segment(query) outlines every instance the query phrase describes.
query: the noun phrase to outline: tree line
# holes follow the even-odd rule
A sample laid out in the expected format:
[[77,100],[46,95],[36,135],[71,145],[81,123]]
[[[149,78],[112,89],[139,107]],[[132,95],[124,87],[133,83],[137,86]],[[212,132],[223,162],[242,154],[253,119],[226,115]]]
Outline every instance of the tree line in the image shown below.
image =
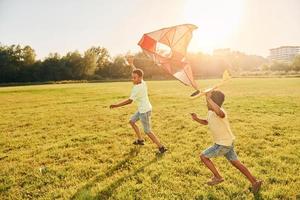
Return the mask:
[[[45,59],[41,60],[36,59],[36,54],[34,49],[28,45],[24,46],[16,45],[5,46],[0,44],[0,83],[19,82],[39,82],[50,81],[73,80],[100,80],[123,79],[129,79],[132,68],[126,64],[125,55],[119,55],[112,58],[107,49],[99,46],[89,48],[82,54],[77,51],[68,52],[67,54],[62,56],[57,53],[50,53]],[[293,70],[300,71],[300,56],[296,57],[294,61],[290,64],[277,62],[272,64],[266,59],[262,57],[254,55],[249,55],[239,52],[232,51],[223,55],[211,55],[200,53],[188,53],[187,57],[189,62],[196,77],[211,77],[221,75],[225,69],[237,72],[244,71],[269,70],[277,70],[286,71]],[[135,54],[134,64],[139,68],[143,69],[147,78],[151,79],[165,79],[171,77],[149,59],[141,52]]]

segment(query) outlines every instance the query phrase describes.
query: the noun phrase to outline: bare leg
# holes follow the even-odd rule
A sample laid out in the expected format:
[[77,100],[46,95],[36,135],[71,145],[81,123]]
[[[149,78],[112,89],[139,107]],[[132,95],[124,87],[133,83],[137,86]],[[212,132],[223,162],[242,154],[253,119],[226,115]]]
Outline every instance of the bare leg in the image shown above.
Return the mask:
[[214,165],[211,160],[203,155],[200,156],[200,157],[202,161],[206,166],[206,167],[210,169],[210,170],[214,175],[216,178],[221,179],[222,179],[222,178],[218,171]]
[[140,132],[138,126],[134,123],[136,122],[130,121],[129,122],[130,124],[134,130],[138,139],[139,140],[143,140],[143,139]]
[[238,160],[232,160],[234,161],[230,161],[232,165],[238,169],[242,174],[244,174],[251,183],[253,185],[257,182],[256,178],[252,175],[248,169]]
[[151,133],[147,133],[147,134],[149,137],[153,142],[154,143],[158,146],[158,148],[162,147],[162,145],[159,140],[155,135],[153,132],[149,132]]

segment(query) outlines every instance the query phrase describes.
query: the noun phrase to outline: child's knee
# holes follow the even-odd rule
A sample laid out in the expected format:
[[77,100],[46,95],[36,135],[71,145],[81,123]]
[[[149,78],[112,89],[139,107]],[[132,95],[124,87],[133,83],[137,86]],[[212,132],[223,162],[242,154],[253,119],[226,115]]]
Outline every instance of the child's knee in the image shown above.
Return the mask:
[[234,166],[240,165],[241,163],[240,164],[239,160],[229,160],[230,163]]
[[200,158],[203,162],[207,160],[208,158],[204,156],[206,155],[202,154],[201,153]]
[[153,133],[149,130],[144,130],[144,133],[150,137],[151,136],[153,136]]

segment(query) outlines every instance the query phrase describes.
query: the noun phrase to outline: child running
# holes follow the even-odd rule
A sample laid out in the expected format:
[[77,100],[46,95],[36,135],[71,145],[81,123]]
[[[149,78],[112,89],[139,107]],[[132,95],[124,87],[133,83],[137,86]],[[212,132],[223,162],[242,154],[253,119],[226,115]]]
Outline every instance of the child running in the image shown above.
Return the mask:
[[245,175],[252,185],[252,192],[256,194],[259,190],[263,181],[257,180],[243,164],[239,161],[236,153],[234,149],[234,144],[235,136],[232,134],[227,116],[225,110],[221,107],[225,99],[225,95],[220,91],[214,91],[206,93],[206,99],[208,111],[207,119],[199,119],[195,113],[191,113],[192,119],[199,123],[203,125],[208,125],[212,135],[214,143],[214,145],[210,147],[203,151],[200,157],[202,161],[210,170],[213,174],[212,178],[207,184],[212,186],[220,183],[224,181],[223,177],[219,173],[210,158],[221,156],[225,156],[227,160],[243,174]]
[[[144,140],[142,136],[136,123],[140,119],[143,126],[144,131],[152,141],[154,143],[157,145],[158,149],[161,154],[167,151],[167,148],[161,144],[161,143],[155,134],[152,132],[151,127],[151,118],[152,106],[149,100],[148,95],[147,85],[143,79],[143,71],[140,69],[134,69],[132,73],[132,81],[134,85],[132,89],[131,94],[129,98],[119,103],[110,105],[110,109],[115,108],[123,106],[130,104],[134,101],[137,103],[138,109],[136,113],[132,116],[129,122],[136,134],[137,138],[138,139],[133,142],[133,144],[138,145],[144,145]],[[133,65],[133,63],[129,64]]]

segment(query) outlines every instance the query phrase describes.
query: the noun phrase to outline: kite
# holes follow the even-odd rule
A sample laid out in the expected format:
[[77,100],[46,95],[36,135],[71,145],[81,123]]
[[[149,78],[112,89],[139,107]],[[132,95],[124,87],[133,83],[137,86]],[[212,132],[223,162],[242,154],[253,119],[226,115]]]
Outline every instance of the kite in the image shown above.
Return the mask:
[[[230,79],[229,73],[226,70],[223,74],[223,80],[219,83],[212,87],[200,91],[194,79],[190,64],[187,60],[186,55],[188,46],[192,38],[192,34],[195,29],[197,29],[197,26],[190,24],[183,24],[180,25],[164,28],[151,32],[143,34],[143,35],[138,44],[142,49],[145,54],[157,65],[187,86],[191,86],[196,90],[190,97],[192,99],[203,95],[212,90],[213,90],[222,85]],[[130,62],[133,67],[133,56],[127,56],[127,60]]]
[[[138,44],[142,49],[145,54],[149,57],[159,66],[168,73],[173,76],[184,84],[192,87],[199,92],[198,87],[194,79],[190,64],[187,61],[186,56],[187,48],[192,37],[192,32],[198,27],[192,24],[184,24],[166,28],[165,28],[148,33],[144,34]],[[164,51],[159,49],[159,47],[163,47],[168,48],[169,52]]]

